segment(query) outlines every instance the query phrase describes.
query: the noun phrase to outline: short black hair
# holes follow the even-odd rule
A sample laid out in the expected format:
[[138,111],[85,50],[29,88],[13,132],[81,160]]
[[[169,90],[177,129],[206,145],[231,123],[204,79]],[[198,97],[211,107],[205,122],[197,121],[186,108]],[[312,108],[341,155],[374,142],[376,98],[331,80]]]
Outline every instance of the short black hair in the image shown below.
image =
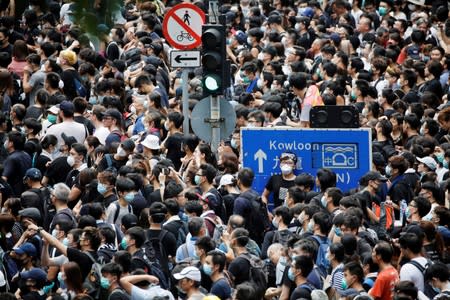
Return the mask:
[[393,249],[391,245],[385,241],[380,241],[375,245],[374,250],[376,255],[380,255],[383,262],[387,263],[391,262],[393,254]]
[[212,258],[212,263],[219,266],[219,272],[221,272],[223,271],[225,266],[226,260],[225,254],[221,251],[216,250],[212,250],[207,253],[207,256],[211,256]]
[[149,215],[154,223],[162,223],[165,219],[167,212],[167,208],[164,203],[159,202],[155,202],[151,204],[149,211]]
[[307,278],[313,269],[314,265],[314,263],[311,257],[306,255],[302,255],[294,258],[292,262],[295,267],[295,269],[297,269],[301,271],[302,277]]
[[242,168],[238,173],[237,179],[239,180],[244,187],[251,187],[253,183],[254,177],[254,173],[252,169],[248,168]]
[[213,165],[209,164],[203,164],[200,166],[200,170],[202,170],[202,176],[205,176],[210,185],[212,182],[213,184],[214,178],[215,178],[217,174],[217,170]]
[[411,252],[415,254],[419,254],[421,252],[422,248],[423,241],[421,237],[420,238],[417,234],[411,233],[405,233],[400,236],[399,240],[400,246],[402,249],[406,249],[411,251]]
[[108,263],[101,268],[101,272],[102,274],[105,273],[110,274],[114,276],[117,276],[117,280],[119,280],[123,271],[123,270],[120,264],[112,262],[111,262],[109,263]]
[[170,122],[171,120],[174,124],[176,128],[180,128],[183,125],[184,117],[181,113],[177,112],[170,112],[167,117]]
[[144,245],[146,239],[145,232],[143,228],[139,226],[136,226],[132,227],[126,231],[126,235],[129,235],[131,239],[134,239],[135,241],[135,247],[139,249],[140,248]]

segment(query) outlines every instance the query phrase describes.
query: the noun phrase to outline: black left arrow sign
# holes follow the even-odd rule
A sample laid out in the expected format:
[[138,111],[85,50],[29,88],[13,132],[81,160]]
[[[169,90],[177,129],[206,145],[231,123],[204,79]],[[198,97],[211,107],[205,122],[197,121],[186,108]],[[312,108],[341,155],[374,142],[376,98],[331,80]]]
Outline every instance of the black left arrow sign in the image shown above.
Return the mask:
[[175,60],[177,63],[181,63],[183,61],[195,61],[198,59],[195,57],[182,57],[181,55],[177,55],[175,58]]

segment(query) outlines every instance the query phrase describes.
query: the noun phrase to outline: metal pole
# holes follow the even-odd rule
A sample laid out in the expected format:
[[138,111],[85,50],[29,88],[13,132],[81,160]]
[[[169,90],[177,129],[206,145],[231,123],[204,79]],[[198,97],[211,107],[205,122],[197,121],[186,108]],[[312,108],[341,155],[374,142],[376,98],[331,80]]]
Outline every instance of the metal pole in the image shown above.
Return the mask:
[[220,143],[220,102],[219,98],[216,96],[211,96],[210,100],[211,104],[211,111],[210,115],[212,123],[211,122],[212,127],[212,131],[211,148],[213,152],[213,153],[217,153],[218,148]]
[[189,134],[189,102],[188,81],[188,76],[189,70],[188,68],[184,68],[182,72],[182,111],[184,118],[183,125],[183,129],[184,135],[186,138]]

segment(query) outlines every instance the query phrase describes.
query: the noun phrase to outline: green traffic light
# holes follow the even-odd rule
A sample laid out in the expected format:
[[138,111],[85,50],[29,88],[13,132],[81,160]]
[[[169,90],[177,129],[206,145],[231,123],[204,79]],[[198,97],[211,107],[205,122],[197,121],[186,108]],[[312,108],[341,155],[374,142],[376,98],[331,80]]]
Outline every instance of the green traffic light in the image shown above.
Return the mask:
[[216,92],[219,90],[221,82],[219,77],[217,75],[213,74],[208,74],[208,75],[204,77],[203,84],[204,87],[207,91],[212,92]]

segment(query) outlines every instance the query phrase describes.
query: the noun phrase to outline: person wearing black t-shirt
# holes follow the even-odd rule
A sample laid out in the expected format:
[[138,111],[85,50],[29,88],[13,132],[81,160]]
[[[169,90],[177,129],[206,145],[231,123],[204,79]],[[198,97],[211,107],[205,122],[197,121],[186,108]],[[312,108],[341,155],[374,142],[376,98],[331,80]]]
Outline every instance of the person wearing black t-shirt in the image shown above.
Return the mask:
[[234,260],[229,264],[228,270],[236,286],[246,281],[249,281],[250,261],[243,256],[249,255],[246,246],[249,240],[248,231],[242,228],[237,228],[232,232],[230,241],[227,244],[228,248],[233,249],[236,256]]
[[118,198],[115,192],[115,186],[117,173],[112,169],[108,169],[104,171],[97,174],[97,178],[98,182],[97,186],[97,190],[100,195],[101,202],[103,203],[104,207],[108,207],[112,203],[119,199]]
[[47,241],[49,245],[54,247],[63,255],[67,257],[69,261],[73,261],[77,263],[81,268],[82,277],[82,281],[84,281],[88,275],[90,271],[92,266],[97,260],[97,250],[99,246],[101,241],[99,236],[98,229],[93,227],[88,227],[84,228],[79,240],[81,250],[65,246],[63,243],[51,235],[51,234],[34,224],[30,224],[27,229],[37,232],[43,239]]
[[307,282],[307,275],[312,271],[314,264],[311,258],[307,256],[298,256],[293,259],[290,267],[288,271],[288,276],[290,280],[294,281],[296,287],[289,297],[292,300],[303,298],[301,299],[311,299],[311,291],[315,288]]
[[170,112],[164,125],[166,130],[168,131],[168,135],[161,145],[162,152],[166,152],[166,157],[172,161],[176,170],[179,170],[181,166],[181,159],[184,155],[184,153],[181,146],[183,141],[183,135],[180,129],[183,123],[184,118],[183,115],[177,112]]
[[294,181],[296,177],[294,171],[296,168],[297,158],[295,154],[286,152],[287,153],[282,153],[279,160],[280,164],[281,174],[272,175],[266,185],[262,195],[262,199],[267,205],[268,203],[270,194],[274,195],[273,196],[273,204],[275,208],[283,204],[287,194],[289,188],[295,185]]

